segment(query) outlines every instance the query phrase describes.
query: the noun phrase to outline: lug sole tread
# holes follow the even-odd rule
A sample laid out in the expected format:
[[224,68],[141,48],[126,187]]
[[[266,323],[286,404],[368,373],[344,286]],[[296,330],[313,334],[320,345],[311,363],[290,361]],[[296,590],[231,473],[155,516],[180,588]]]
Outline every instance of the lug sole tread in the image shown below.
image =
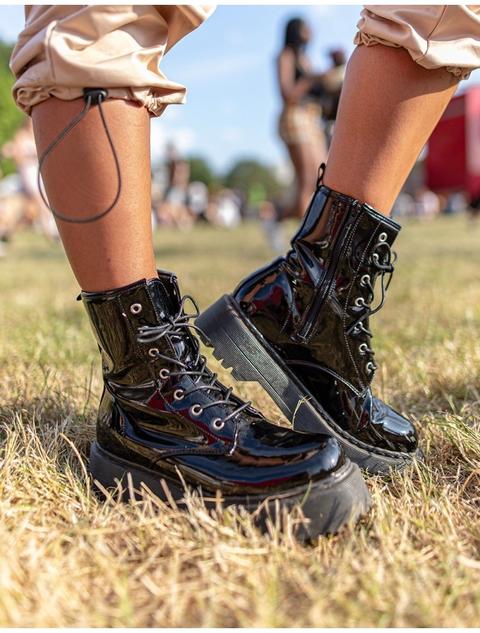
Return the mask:
[[[283,509],[291,510],[295,505],[300,505],[308,521],[299,525],[296,536],[301,540],[313,539],[321,535],[336,533],[346,525],[356,523],[371,508],[371,498],[358,466],[350,462],[324,481],[311,482],[311,484],[297,487],[291,491],[274,496],[266,496],[246,495],[241,497],[223,496],[221,507],[241,506],[254,514],[255,522],[262,530],[266,530],[269,518],[275,525],[279,511]],[[169,476],[168,481],[159,473],[137,466],[110,453],[94,442],[90,454],[90,471],[93,478],[105,489],[116,489],[120,483],[123,499],[142,497],[142,487],[146,486],[150,491],[163,501],[168,503],[172,497],[181,509],[185,491],[180,480],[175,483]],[[217,499],[204,497],[206,508],[215,508],[219,504]],[[168,486],[169,494],[165,491],[164,484]]]
[[196,323],[205,336],[200,335],[204,343],[211,348],[214,356],[224,368],[232,370],[232,375],[236,380],[257,382],[268,393],[296,430],[309,433],[322,432],[335,436],[344,448],[347,455],[362,468],[373,474],[386,474],[392,469],[399,471],[410,465],[415,458],[421,459],[422,454],[419,449],[416,454],[396,452],[370,446],[347,433],[331,420],[324,411],[321,415],[316,406],[302,395],[300,388],[295,383],[295,379],[284,371],[278,359],[273,360],[277,354],[267,349],[259,337],[237,312],[232,299],[229,295],[224,295],[197,317]]

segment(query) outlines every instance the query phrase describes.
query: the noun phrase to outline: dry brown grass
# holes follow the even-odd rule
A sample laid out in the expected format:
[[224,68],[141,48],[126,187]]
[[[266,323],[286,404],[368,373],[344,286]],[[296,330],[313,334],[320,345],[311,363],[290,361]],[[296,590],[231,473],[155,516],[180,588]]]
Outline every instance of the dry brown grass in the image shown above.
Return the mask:
[[[132,504],[97,500],[86,472],[88,447],[94,433],[96,402],[100,392],[100,377],[95,347],[80,305],[74,301],[77,290],[59,247],[46,246],[40,238],[24,235],[17,240],[8,259],[0,263],[0,625],[29,626],[474,626],[480,623],[480,347],[478,333],[480,318],[480,228],[471,231],[463,218],[407,226],[398,243],[399,263],[386,307],[375,320],[376,345],[382,366],[375,389],[400,409],[411,413],[420,427],[427,463],[388,480],[378,477],[367,480],[375,503],[373,511],[358,527],[306,547],[295,542],[288,532],[261,535],[252,528],[248,517],[229,512],[214,519],[204,512],[199,501],[192,498],[190,513],[181,513],[149,498]],[[194,292],[203,307],[270,256],[254,225],[232,232],[203,228],[190,233],[165,233],[158,237],[159,263],[179,273],[184,291]],[[278,421],[281,415],[257,385],[242,385],[237,390]],[[220,369],[226,382],[231,377]]]

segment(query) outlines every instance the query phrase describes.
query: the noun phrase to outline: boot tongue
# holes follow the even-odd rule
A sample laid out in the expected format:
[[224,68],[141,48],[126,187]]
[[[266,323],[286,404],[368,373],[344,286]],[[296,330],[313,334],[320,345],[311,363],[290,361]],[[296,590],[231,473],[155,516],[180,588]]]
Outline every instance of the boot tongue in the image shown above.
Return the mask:
[[[158,270],[158,278],[148,283],[149,291],[150,291],[157,316],[161,322],[171,319],[173,319],[179,315],[181,307],[181,296],[176,276],[172,273],[167,271]],[[194,359],[198,348],[198,344],[187,328],[181,328],[177,334],[168,335],[171,344],[175,350],[178,359],[187,364]]]
[[175,275],[166,271],[158,271],[158,278],[148,282],[148,288],[152,296],[153,302],[158,318],[163,321],[177,316],[180,310],[181,297],[177,282]]

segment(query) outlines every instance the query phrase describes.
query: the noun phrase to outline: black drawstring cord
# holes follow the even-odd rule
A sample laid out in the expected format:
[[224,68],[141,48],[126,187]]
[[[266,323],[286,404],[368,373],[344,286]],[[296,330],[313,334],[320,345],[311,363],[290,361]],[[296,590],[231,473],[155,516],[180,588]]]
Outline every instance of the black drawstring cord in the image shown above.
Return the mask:
[[[37,184],[39,191],[44,203],[56,218],[65,222],[81,224],[85,224],[96,221],[107,215],[115,206],[120,198],[122,185],[121,172],[117,153],[103,112],[102,103],[106,98],[108,94],[107,90],[98,88],[85,88],[84,93],[85,106],[82,111],[77,115],[73,119],[45,150],[39,160],[39,164],[37,176]],[[86,218],[66,216],[50,205],[42,188],[42,168],[45,161],[51,153],[65,138],[83,119],[94,104],[98,105],[101,118],[107,139],[111,149],[115,164],[117,176],[118,186],[116,194],[113,201],[108,208],[97,214]]]
[[317,189],[323,184],[323,180],[326,167],[326,163],[322,162],[319,167],[317,177]]

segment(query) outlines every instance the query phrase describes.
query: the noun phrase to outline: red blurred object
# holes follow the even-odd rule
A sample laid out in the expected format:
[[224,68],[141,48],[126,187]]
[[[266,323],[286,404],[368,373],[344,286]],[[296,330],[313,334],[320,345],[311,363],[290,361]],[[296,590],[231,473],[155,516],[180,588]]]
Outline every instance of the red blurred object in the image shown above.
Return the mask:
[[428,143],[428,152],[426,160],[426,178],[428,187],[436,192],[463,191],[470,200],[480,197],[480,86],[475,86],[468,89],[464,93],[453,98],[431,136]]

